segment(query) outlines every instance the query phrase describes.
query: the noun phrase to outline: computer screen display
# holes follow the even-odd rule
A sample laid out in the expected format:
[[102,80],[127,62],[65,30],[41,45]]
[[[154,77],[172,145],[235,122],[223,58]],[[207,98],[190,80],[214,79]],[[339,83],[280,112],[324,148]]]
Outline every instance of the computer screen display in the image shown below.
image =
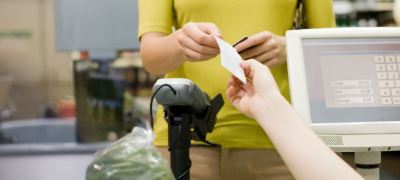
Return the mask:
[[400,37],[393,37],[391,38],[306,38],[302,39],[302,43],[307,84],[307,88],[309,96],[311,118],[313,123],[375,122],[388,121],[400,121]]

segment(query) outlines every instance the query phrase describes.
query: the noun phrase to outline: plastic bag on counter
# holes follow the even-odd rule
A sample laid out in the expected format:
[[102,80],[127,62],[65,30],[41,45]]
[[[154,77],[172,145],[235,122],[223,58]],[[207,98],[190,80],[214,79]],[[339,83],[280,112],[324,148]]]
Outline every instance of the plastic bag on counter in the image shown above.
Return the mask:
[[152,180],[166,180],[175,179],[166,161],[153,145],[152,143],[153,139],[153,135],[152,131],[139,126],[136,126],[131,133],[122,138],[104,150],[100,151],[95,154],[95,159],[88,167],[86,177],[87,180]]

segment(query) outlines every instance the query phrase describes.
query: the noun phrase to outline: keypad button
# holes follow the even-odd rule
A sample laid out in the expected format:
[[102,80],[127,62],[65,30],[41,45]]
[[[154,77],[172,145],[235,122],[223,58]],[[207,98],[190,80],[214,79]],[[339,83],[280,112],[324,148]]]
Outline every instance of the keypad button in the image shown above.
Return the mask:
[[374,62],[377,63],[384,63],[385,61],[385,60],[384,56],[374,56]]
[[397,69],[397,64],[387,64],[386,67],[387,71],[396,71]]
[[386,69],[386,65],[384,64],[376,64],[376,70],[379,71],[385,71]]
[[381,80],[378,82],[378,86],[383,88],[387,88],[394,87],[395,85],[395,81],[393,80]]
[[400,87],[400,80],[395,80],[395,87]]
[[388,86],[388,84],[386,80],[380,80],[382,81],[378,81],[378,86],[382,88],[387,88]]
[[392,100],[393,104],[397,104],[396,105],[400,104],[400,97],[393,97]]
[[381,104],[388,105],[392,104],[392,98],[388,97],[383,97],[385,98],[381,98]]
[[397,58],[396,62],[397,60],[397,63],[400,63],[400,55],[398,55]]
[[377,75],[377,79],[381,80],[384,79],[388,79],[388,73],[386,72],[378,72]]
[[395,81],[393,80],[389,80],[388,83],[388,87],[395,87]]
[[380,89],[380,96],[390,96],[391,94],[391,90],[389,89]]
[[400,96],[400,88],[394,88],[396,89],[391,89],[391,94],[394,96]]
[[392,55],[388,56],[385,56],[385,62],[388,63],[395,63],[396,61],[396,57]]
[[397,72],[389,72],[388,74],[388,78],[391,79],[399,79],[399,73]]

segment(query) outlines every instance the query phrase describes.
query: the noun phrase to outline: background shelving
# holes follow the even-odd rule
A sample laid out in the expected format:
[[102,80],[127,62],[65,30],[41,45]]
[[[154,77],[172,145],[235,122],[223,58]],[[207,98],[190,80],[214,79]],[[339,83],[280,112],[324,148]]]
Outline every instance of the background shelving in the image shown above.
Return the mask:
[[393,16],[393,10],[394,4],[393,0],[334,0],[334,9],[336,16],[337,27],[373,27],[394,26],[395,22]]

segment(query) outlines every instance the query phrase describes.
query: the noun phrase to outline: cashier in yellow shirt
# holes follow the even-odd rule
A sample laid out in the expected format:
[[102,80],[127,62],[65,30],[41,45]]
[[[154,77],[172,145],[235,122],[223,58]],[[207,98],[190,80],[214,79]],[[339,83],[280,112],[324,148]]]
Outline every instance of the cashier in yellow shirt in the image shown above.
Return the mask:
[[[293,179],[289,171],[275,150],[265,133],[255,120],[248,118],[233,107],[227,99],[225,94],[228,80],[231,74],[220,65],[219,49],[213,36],[218,36],[232,44],[244,37],[249,38],[237,45],[236,49],[244,59],[255,59],[269,66],[282,94],[289,100],[288,77],[287,73],[284,35],[287,30],[291,29],[297,0],[139,0],[139,32],[142,60],[146,70],[154,74],[166,74],[165,78],[189,78],[211,97],[220,93],[224,96],[225,104],[220,112],[213,132],[207,135],[207,140],[214,143],[220,144],[223,148],[205,147],[191,147],[190,154],[192,162],[191,179]],[[332,27],[335,25],[331,0],[304,0],[308,28]],[[157,112],[157,118],[155,123],[156,144],[167,159],[169,155],[166,147],[168,142],[167,125],[160,106]],[[290,129],[282,129],[282,131],[290,131]],[[300,142],[302,137],[298,137]],[[293,153],[297,152],[294,148]]]

